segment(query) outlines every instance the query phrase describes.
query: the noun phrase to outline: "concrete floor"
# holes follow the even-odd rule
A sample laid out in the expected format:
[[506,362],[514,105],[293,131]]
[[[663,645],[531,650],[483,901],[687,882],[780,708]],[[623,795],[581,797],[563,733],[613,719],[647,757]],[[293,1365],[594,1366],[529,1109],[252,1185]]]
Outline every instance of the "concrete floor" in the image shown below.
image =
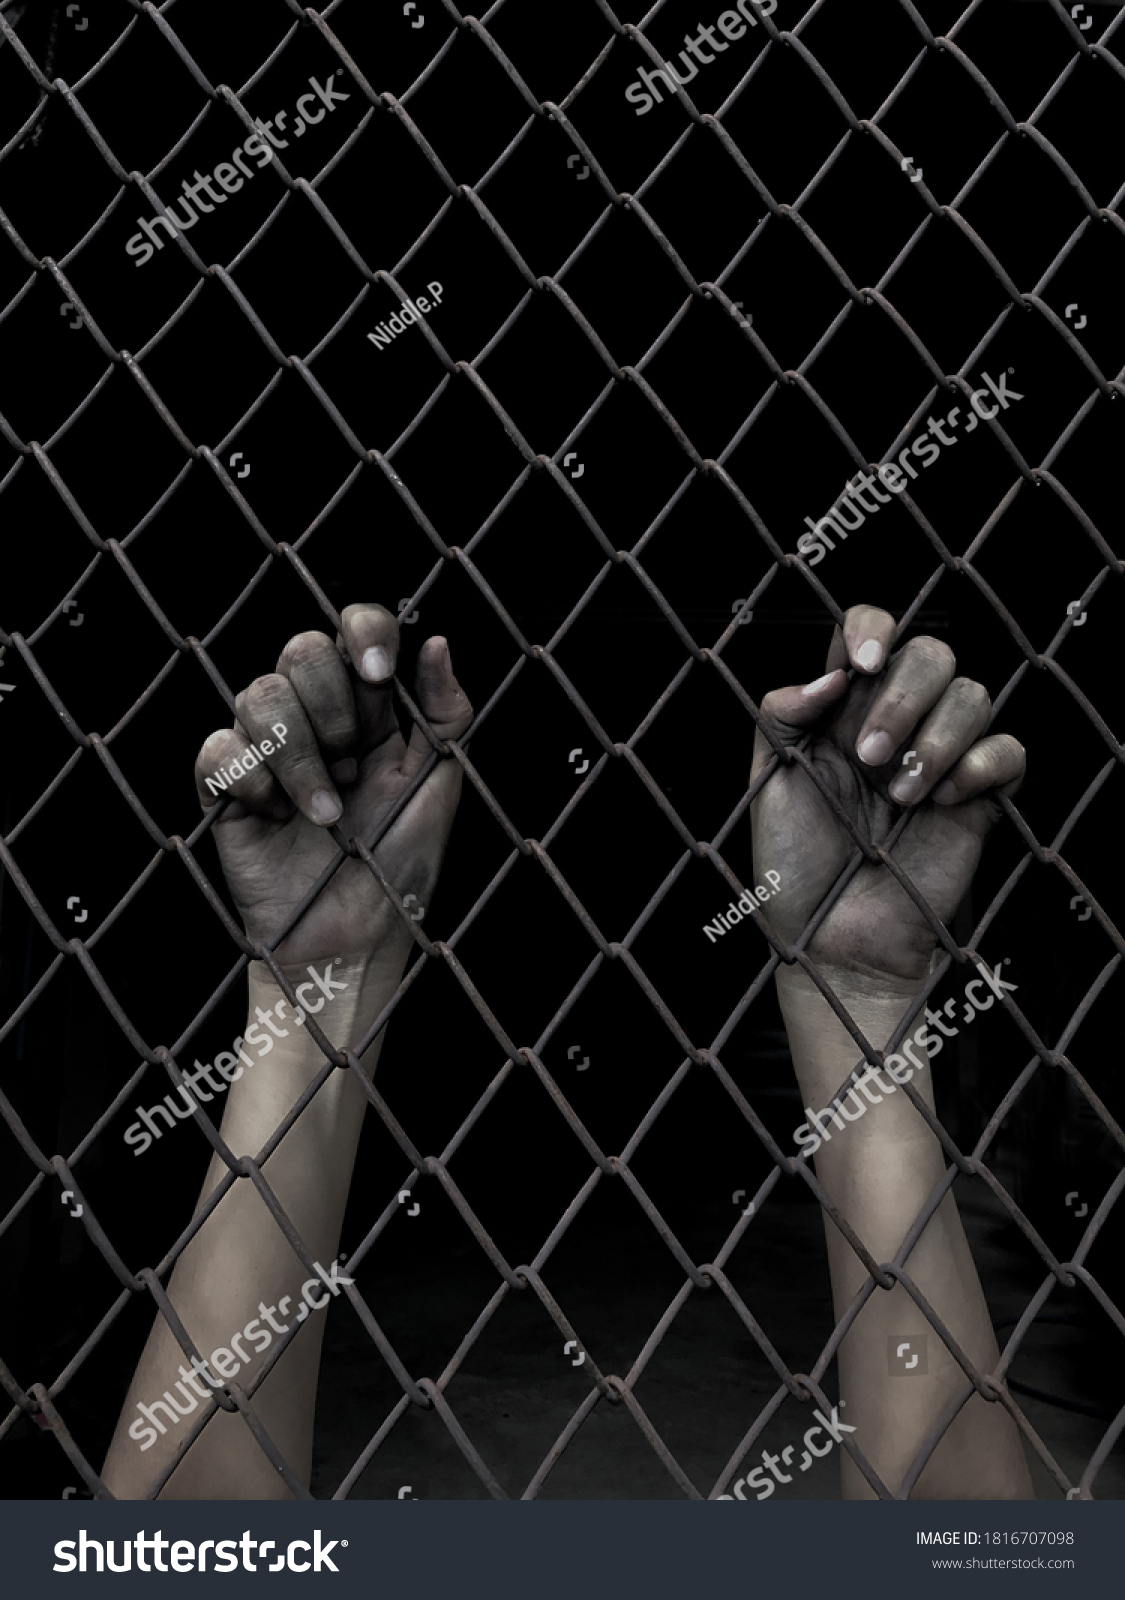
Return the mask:
[[[559,1332],[531,1292],[509,1294],[445,1392],[457,1420],[510,1496],[518,1497],[591,1387],[563,1356]],[[718,1293],[691,1295],[638,1384],[639,1401],[681,1465],[704,1493],[778,1383]],[[561,1250],[545,1275],[548,1286],[590,1346],[603,1371],[623,1376],[684,1280],[665,1253],[636,1232],[602,1225],[582,1250]],[[744,1239],[728,1271],[790,1367],[807,1370],[831,1330],[830,1307],[820,1208],[801,1198],[776,1200],[777,1189]],[[414,1373],[436,1377],[498,1284],[477,1246],[455,1239],[436,1265],[423,1249],[392,1277],[362,1270],[357,1277],[385,1331]],[[342,1303],[330,1313],[318,1409],[313,1494],[329,1497],[400,1394],[353,1314]],[[682,1496],[623,1406],[597,1404],[545,1482],[542,1499],[662,1499]],[[409,1409],[358,1480],[353,1498],[395,1498],[406,1485],[414,1499],[482,1499],[487,1493],[436,1414]],[[1067,1320],[1036,1326],[1011,1373],[1018,1382],[1111,1413],[1120,1402],[1099,1395],[1099,1377],[1113,1359],[1079,1294],[1054,1294],[1043,1315]],[[1041,1270],[1019,1235],[975,1190],[959,1190],[959,1203],[996,1322],[1019,1315],[1042,1279]],[[1109,1423],[1020,1394],[1025,1416],[1075,1483]],[[774,1500],[840,1498],[835,1451],[774,1493]],[[795,1442],[809,1424],[805,1409],[787,1398],[753,1448],[753,1457]],[[1095,1499],[1125,1498],[1125,1452],[1116,1448],[1097,1477]],[[1029,1450],[1037,1498],[1062,1498],[1050,1474]],[[831,1371],[823,1384],[829,1395],[838,1391]]]

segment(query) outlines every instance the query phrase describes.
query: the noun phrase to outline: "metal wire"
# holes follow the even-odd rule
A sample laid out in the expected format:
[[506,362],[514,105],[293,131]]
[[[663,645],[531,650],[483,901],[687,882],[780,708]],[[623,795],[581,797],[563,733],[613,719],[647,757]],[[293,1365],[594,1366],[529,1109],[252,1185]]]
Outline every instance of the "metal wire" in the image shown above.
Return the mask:
[[[84,135],[118,190],[93,227],[56,258],[43,257],[0,210],[6,252],[23,274],[0,319],[19,318],[36,280],[52,278],[105,363],[65,423],[43,443],[27,437],[19,416],[0,415],[0,433],[16,459],[0,480],[0,498],[28,474],[42,473],[64,514],[92,548],[84,573],[38,618],[6,618],[0,668],[25,667],[75,746],[49,786],[0,842],[0,863],[55,955],[0,1029],[7,1039],[75,965],[81,968],[140,1062],[67,1156],[48,1154],[1,1092],[0,1111],[29,1168],[26,1187],[0,1224],[2,1240],[44,1186],[57,1179],[84,1207],[81,1225],[120,1286],[113,1304],[50,1383],[0,1363],[0,1379],[11,1402],[0,1439],[24,1416],[42,1418],[91,1493],[109,1495],[65,1419],[66,1390],[133,1300],[148,1295],[189,1356],[195,1349],[160,1284],[229,1187],[249,1180],[284,1230],[291,1227],[261,1167],[272,1149],[334,1069],[350,1070],[414,1173],[441,1185],[496,1275],[496,1290],[437,1377],[412,1375],[355,1284],[344,1291],[402,1392],[335,1491],[343,1498],[412,1406],[434,1411],[489,1496],[507,1493],[445,1397],[470,1352],[510,1294],[533,1294],[566,1341],[581,1338],[542,1277],[556,1247],[603,1181],[626,1187],[684,1280],[624,1377],[587,1362],[591,1388],[522,1492],[532,1499],[597,1406],[624,1407],[679,1495],[717,1498],[785,1397],[829,1407],[822,1383],[843,1338],[871,1294],[900,1282],[962,1369],[965,1382],[897,1487],[884,1484],[853,1437],[844,1445],[878,1497],[906,1497],[955,1415],[974,1392],[1005,1408],[1062,1491],[1073,1485],[1018,1403],[1005,1375],[1056,1288],[1082,1291],[1125,1337],[1125,1315],[1085,1264],[1125,1185],[1124,1171],[1092,1214],[1073,1257],[1061,1261],[988,1164],[1003,1121],[1037,1071],[1067,1078],[1120,1152],[1125,1133],[1067,1053],[1068,1041],[1118,968],[1125,945],[1094,887],[1062,853],[1067,834],[1122,760],[1122,744],[1058,659],[1078,619],[1070,614],[1045,643],[1026,632],[978,565],[989,538],[1029,493],[1045,491],[1099,564],[1080,602],[1123,573],[1108,536],[1053,467],[1071,434],[1122,395],[1122,375],[1105,372],[1045,297],[1095,227],[1121,234],[1124,185],[1101,205],[1043,127],[1083,61],[1120,80],[1125,69],[1113,52],[1123,17],[1100,8],[1092,31],[1055,0],[1057,73],[1031,114],[1019,121],[960,42],[983,1],[974,0],[944,35],[935,35],[911,0],[898,0],[899,21],[916,39],[909,65],[872,115],[863,117],[805,39],[827,1],[759,16],[742,78],[715,115],[701,112],[681,87],[668,152],[632,193],[617,188],[618,149],[596,149],[575,120],[611,64],[662,65],[649,36],[667,6],[659,0],[636,27],[599,0],[603,44],[563,101],[541,101],[501,42],[506,0],[475,19],[447,0],[426,0],[430,62],[402,96],[374,90],[372,70],[344,45],[350,0],[315,10],[284,0],[288,19],[253,76],[237,91],[218,81],[222,49],[202,62],[177,30],[176,1],[128,0],[133,18],[74,86],[36,64],[11,20],[22,8],[0,8],[0,36],[35,90],[34,106],[0,148],[0,174],[51,117]],[[1028,674],[1052,681],[1105,749],[1105,763],[1075,799],[1052,841],[1042,843],[1012,799],[1000,803],[1024,854],[964,945],[957,943],[891,854],[853,834],[854,858],[792,947],[763,924],[764,964],[709,1044],[690,1037],[633,954],[640,935],[693,860],[710,862],[724,891],[744,892],[722,849],[782,762],[798,761],[845,827],[852,827],[803,754],[780,749],[711,841],[696,838],[643,757],[644,742],[689,678],[703,678],[761,728],[760,709],[724,658],[744,619],[737,611],[711,644],[701,644],[644,562],[656,532],[693,483],[708,479],[765,565],[741,612],[760,606],[781,573],[797,574],[817,611],[839,623],[844,613],[823,581],[758,510],[732,462],[740,445],[784,390],[801,394],[860,469],[873,465],[810,374],[824,351],[858,320],[904,340],[931,387],[884,456],[891,461],[943,392],[964,397],[1010,320],[1031,319],[1083,372],[1082,400],[1036,466],[1026,460],[998,417],[986,424],[1010,463],[1009,490],[961,557],[954,554],[909,495],[901,497],[935,565],[899,625],[909,630],[942,577],[972,589],[1005,631],[1020,662],[994,701],[995,717]],[[235,700],[211,653],[271,570],[288,570],[332,628],[340,618],[315,574],[318,535],[361,473],[382,477],[434,557],[429,572],[400,610],[404,619],[447,570],[458,569],[508,635],[511,667],[462,740],[441,742],[397,681],[403,715],[424,726],[433,754],[373,837],[353,843],[336,833],[340,854],[269,948],[249,942],[195,856],[216,815],[211,813],[186,837],[167,835],[139,798],[113,747],[156,696],[179,657],[193,657],[230,708]],[[1050,869],[1089,905],[1113,951],[1054,1045],[1010,995],[1002,1003],[1030,1050],[1028,1065],[970,1148],[962,1148],[908,1085],[906,1092],[944,1146],[949,1166],[893,1262],[876,1262],[806,1164],[781,1149],[722,1059],[729,1036],[781,962],[799,964],[844,1022],[865,1060],[882,1061],[804,952],[813,931],[865,859],[891,871],[924,914],[945,954],[926,985],[927,997],[951,970],[980,960],[980,941],[1032,861]],[[326,1060],[321,1074],[257,1158],[235,1158],[201,1107],[194,1114],[229,1175],[155,1265],[133,1266],[103,1230],[82,1189],[82,1163],[152,1069],[180,1084],[179,1058],[251,959],[262,959],[296,1005],[272,952],[349,854],[365,862],[418,946],[417,959],[362,1041],[340,1052],[309,1022]],[[196,282],[142,351],[117,350],[99,327],[97,294],[80,292],[82,257],[120,207],[162,216],[161,170],[220,104],[254,130],[244,99],[273,61],[300,58],[311,36],[331,52],[351,94],[367,104],[353,132],[313,179],[293,178],[275,151],[276,202],[263,226],[226,267],[208,266],[183,233],[166,244]],[[439,318],[420,318],[420,334],[444,372],[388,449],[368,448],[331,382],[331,347],[381,285],[406,303],[405,271],[449,211],[478,218],[508,263],[508,297],[480,354],[470,360],[445,347]],[[861,144],[901,182],[911,160],[887,131],[925,64],[937,55],[961,75],[962,94],[990,117],[990,142],[955,195],[943,200],[922,177],[911,185],[921,213],[877,282],[857,286],[810,220],[817,195]],[[783,1176],[804,1184],[862,1259],[869,1278],[808,1372],[791,1371],[725,1272],[732,1254]],[[772,1368],[777,1385],[713,1483],[695,1484],[638,1400],[638,1382],[690,1298],[720,1295]],[[908,1251],[958,1175],[982,1179],[1042,1262],[1043,1278],[993,1372],[978,1371],[911,1278]],[[591,1168],[531,1261],[509,1262],[455,1179],[453,1156],[513,1072],[535,1074]],[[98,946],[166,856],[178,859],[233,948],[233,966],[171,1047],[150,1046],[99,969]],[[357,1062],[423,971],[436,965],[457,985],[495,1041],[498,1072],[437,1156],[426,1156]],[[635,1173],[634,1158],[657,1118],[693,1072],[709,1074],[773,1167],[713,1260],[695,1261]],[[617,1156],[604,1150],[544,1058],[589,982],[607,962],[623,967],[683,1057]],[[99,764],[156,852],[111,913],[83,939],[65,937],[15,856],[14,846],[78,762]],[[466,933],[520,858],[537,864],[591,943],[589,964],[532,1045],[510,1034],[457,953]],[[456,759],[511,851],[459,926],[442,939],[422,932],[371,854],[436,763]],[[199,472],[214,474],[261,549],[261,560],[224,616],[203,638],[179,633],[141,577],[136,560],[155,514]],[[107,567],[116,568],[166,642],[168,657],[135,703],[104,736],[81,728],[39,660],[40,644]],[[636,775],[678,836],[683,850],[623,935],[601,928],[558,864],[556,842],[615,762]],[[599,755],[542,839],[526,838],[466,749],[524,674],[538,672],[561,689]],[[628,739],[605,727],[559,660],[560,648],[615,567],[654,603],[682,650],[682,662]],[[117,368],[129,376],[183,461],[124,538],[105,536],[67,485],[62,440]],[[602,566],[545,645],[525,635],[481,561],[500,512],[536,477],[564,498],[600,551]],[[304,386],[353,462],[300,538],[277,541],[244,496],[227,454],[277,384]],[[209,448],[178,423],[152,375],[162,346],[212,279],[274,371],[224,440]],[[519,455],[502,498],[462,547],[446,542],[395,463],[448,390],[471,392]],[[328,228],[365,285],[305,358],[284,354],[239,281],[240,271],[292,210]],[[604,374],[597,397],[550,455],[517,424],[479,370],[485,356],[518,336],[524,311],[550,300]],[[630,549],[623,549],[562,465],[621,391],[631,391],[679,467],[675,490]],[[398,262],[388,266],[352,239],[323,194],[366,127],[395,123],[434,178],[442,201]],[[701,454],[674,398],[661,393],[658,358],[688,309],[709,300],[769,382],[718,457]],[[552,275],[535,275],[486,191],[509,164],[530,160],[545,124],[569,143],[600,199],[596,219]],[[680,281],[677,311],[642,354],[620,350],[567,286],[590,245],[616,213],[628,212],[655,258]],[[192,75],[197,111],[147,176],[119,162],[87,107],[113,78],[121,45],[139,29],[177,72]],[[772,195],[730,126],[780,54],[837,119],[839,139],[811,182],[790,202]],[[1002,304],[957,371],[948,372],[895,305],[895,285],[916,252],[943,228],[979,259]],[[460,34],[488,56],[526,108],[522,126],[475,184],[440,156],[420,110]],[[1061,179],[1080,219],[1034,282],[965,218],[966,202],[1013,140]],[[725,287],[762,239],[779,230],[833,278],[841,303],[798,367],[785,367]],[[713,281],[699,281],[657,220],[652,191],[689,142],[743,189],[755,226]],[[154,1496],[216,1408],[237,1409],[294,1494],[308,1495],[254,1414],[255,1391],[289,1342],[285,1337],[247,1390],[231,1383],[196,1418],[173,1462],[149,1487]],[[1125,1423],[1125,1408],[1111,1421],[1080,1482],[1085,1497]],[[354,1274],[397,1213],[393,1197],[349,1258]],[[890,1041],[904,1037],[925,996]]]

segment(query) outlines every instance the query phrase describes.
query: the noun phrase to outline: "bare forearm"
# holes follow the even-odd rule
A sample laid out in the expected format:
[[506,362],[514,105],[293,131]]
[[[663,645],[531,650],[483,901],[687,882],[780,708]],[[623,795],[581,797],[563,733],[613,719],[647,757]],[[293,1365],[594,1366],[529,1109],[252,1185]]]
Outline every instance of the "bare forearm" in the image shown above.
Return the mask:
[[[178,1261],[168,1286],[169,1297],[205,1361],[249,1326],[292,1326],[309,1276],[249,1179],[241,1178],[230,1188]],[[262,1173],[316,1262],[331,1276],[367,1098],[353,1073],[334,1071],[266,1162]],[[257,1023],[257,1049],[246,1043],[244,1056],[255,1061],[231,1086],[221,1131],[235,1157],[257,1154],[326,1062],[307,1029],[298,1025],[267,969],[255,962],[250,971],[249,1031]],[[171,1457],[199,1414],[196,1410],[153,1440],[138,1411],[169,1390],[185,1406],[194,1390],[175,1387],[186,1358],[163,1318],[158,1317],[138,1365],[105,1466],[106,1481],[117,1496],[138,1496]],[[262,1498],[288,1494],[239,1415],[216,1415],[162,1490],[162,1498]],[[305,1325],[256,1394],[253,1404],[267,1431],[300,1476],[309,1473],[317,1370],[324,1322],[304,1310]],[[340,1048],[357,1044],[394,990],[401,965],[351,959],[338,965],[317,963],[334,995],[315,1016],[328,1038]],[[268,1347],[247,1352],[248,1339],[238,1341],[249,1357],[233,1381],[247,1387],[268,1355]],[[228,1171],[215,1155],[203,1183],[200,1207]],[[374,1070],[382,1035],[362,1059],[367,1072]],[[307,977],[307,968],[285,973],[295,985]],[[275,1308],[272,1321],[258,1316],[262,1305]],[[255,1060],[266,1037],[273,1043]],[[258,1011],[270,1016],[263,1028]]]
[[[886,1070],[849,1094],[845,1115],[818,1119],[826,1138],[814,1156],[818,1178],[877,1263],[893,1260],[946,1168],[941,1146],[892,1074]],[[857,1439],[893,1491],[923,1438],[965,1379],[961,1369],[902,1285],[871,1297],[840,1349],[840,1384],[849,1405],[848,1422],[864,1426]],[[982,1371],[996,1364],[997,1347],[986,1303],[952,1195],[945,1196],[903,1266],[970,1360]],[[936,1498],[1030,1496],[1030,1485],[1015,1429],[999,1406],[974,1398],[960,1415],[918,1484],[918,1494]],[[803,973],[782,971],[778,988],[804,1104],[811,1115],[825,1109],[861,1056],[858,1047]],[[910,1002],[905,990],[861,988],[826,970],[839,998],[875,1048],[883,1049]],[[836,1316],[842,1315],[868,1276],[866,1268],[836,1227],[825,1219]],[[915,1042],[911,1054],[921,1063],[909,1080],[933,1110],[931,1074],[925,1049]],[[872,1493],[849,1459],[844,1462],[844,1484],[848,1497]],[[920,1361],[912,1374],[892,1354],[905,1341]],[[965,1476],[964,1447],[972,1443],[974,1477]]]
[[[879,1261],[893,1257],[912,1220],[944,1169],[941,1147],[909,1099],[886,1070],[878,1084],[872,1077],[850,1101],[847,1116],[820,1117],[822,1144],[815,1157],[817,1174],[839,1201]],[[778,991],[804,1107],[813,1114],[824,1110],[861,1059],[861,1050],[804,973],[783,968],[778,975]],[[820,973],[874,1047],[882,1050],[907,1008],[910,994],[872,987],[861,989],[826,967]],[[909,1080],[932,1111],[934,1103],[927,1052],[915,1044],[913,1054],[923,1065]],[[893,1196],[892,1206],[880,1203]]]

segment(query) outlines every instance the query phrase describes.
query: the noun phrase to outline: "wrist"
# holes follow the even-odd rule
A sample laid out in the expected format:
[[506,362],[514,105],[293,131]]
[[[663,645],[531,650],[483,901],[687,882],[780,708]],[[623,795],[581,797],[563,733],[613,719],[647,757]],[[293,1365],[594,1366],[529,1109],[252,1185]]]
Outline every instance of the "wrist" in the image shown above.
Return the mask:
[[[863,1050],[802,969],[782,969],[777,970],[778,994],[802,1101],[811,1116],[831,1101],[858,1066],[862,1070]],[[874,1096],[874,1104],[892,1097],[886,1105],[878,1103],[878,1116],[862,1117],[873,1100],[853,1090],[847,1122],[863,1117],[862,1132],[831,1146],[831,1152],[817,1158],[830,1164],[867,1163],[874,1148],[911,1148],[917,1160],[924,1149],[929,1160],[933,1138],[905,1094],[893,1093],[898,1085],[910,1081],[932,1111],[934,1103],[928,1050],[916,1033],[906,1046],[909,1057],[889,1056],[891,1077],[874,1080],[882,1093]],[[892,979],[885,984],[859,979],[853,973],[817,964],[818,971],[872,1049],[882,1051],[922,986]]]
[[[356,951],[341,954],[327,951],[310,959],[290,957],[276,963],[294,991],[303,988],[306,994],[298,997],[298,1004],[309,1013],[318,1014],[317,998],[327,999],[325,984],[331,985],[334,1005],[336,995],[345,992],[337,985],[344,984],[348,993],[369,988],[384,981],[393,974],[396,982],[405,963],[404,959],[388,959],[383,951]],[[252,959],[246,969],[251,991],[259,991],[264,995],[280,996],[283,992],[266,961]],[[291,1012],[293,1006],[287,1000],[286,1005]]]
[[276,1058],[323,1061],[323,1053],[305,1024],[313,1020],[337,1048],[354,1048],[364,1036],[398,986],[406,956],[388,960],[385,954],[364,952],[300,963],[291,961],[278,964],[295,996],[296,1004],[287,997],[267,965],[255,960],[248,967],[248,1006],[244,1053],[259,1058],[277,1049]]
[[[397,987],[399,973],[367,956],[344,956],[339,963],[325,958],[306,963],[286,962],[279,964],[298,1001],[290,1002],[264,962],[253,961],[248,968],[247,1024],[244,1033],[236,1042],[238,1069],[232,1080],[220,1132],[237,1155],[259,1150],[307,1087],[323,1071],[327,1057],[307,1024],[315,1022],[332,1047],[357,1050]],[[340,1119],[360,1118],[364,1102],[350,1070],[333,1071],[286,1140],[325,1136],[339,1154]],[[360,1059],[366,1075],[373,1073],[386,1032],[381,1029]],[[222,1174],[217,1157],[213,1159],[204,1197]]]
[[[841,1002],[873,1005],[904,1006],[923,989],[930,970],[928,965],[915,975],[850,965],[824,959],[806,952],[821,981],[834,992]],[[820,999],[820,991],[804,968],[797,963],[779,965],[775,974],[779,992],[789,989],[796,993],[806,991]]]
[[[777,968],[776,977],[777,991],[794,1059],[800,1056],[860,1057],[860,1048],[810,977],[798,966]],[[923,986],[921,981],[913,982],[900,977],[866,974],[820,962],[815,963],[819,976],[874,1048],[882,1049],[907,1008]]]

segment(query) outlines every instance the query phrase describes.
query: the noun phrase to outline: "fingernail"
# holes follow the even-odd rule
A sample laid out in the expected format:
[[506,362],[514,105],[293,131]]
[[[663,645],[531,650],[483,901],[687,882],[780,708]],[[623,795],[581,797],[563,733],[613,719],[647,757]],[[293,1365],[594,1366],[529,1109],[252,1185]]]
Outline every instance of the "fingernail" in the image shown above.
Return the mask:
[[362,661],[363,676],[370,682],[381,682],[391,677],[393,673],[393,663],[387,650],[382,647],[370,647],[365,651]]
[[923,774],[913,778],[908,774],[903,774],[891,784],[888,791],[892,799],[901,804],[911,803],[924,784]]
[[818,692],[824,688],[834,677],[836,673],[832,672],[823,676],[806,686],[802,691],[803,695],[809,696]]
[[331,826],[338,821],[342,813],[342,806],[337,796],[327,789],[320,789],[314,792],[310,802],[310,811],[313,819],[318,825]]
[[892,755],[895,747],[891,737],[883,731],[876,731],[867,735],[858,747],[858,755],[867,765],[876,766],[884,764]]
[[856,653],[856,664],[866,671],[875,672],[882,664],[884,653],[882,644],[873,638],[864,643]]
[[945,805],[955,803],[957,799],[957,789],[952,780],[946,779],[933,790],[931,798],[936,802]]

